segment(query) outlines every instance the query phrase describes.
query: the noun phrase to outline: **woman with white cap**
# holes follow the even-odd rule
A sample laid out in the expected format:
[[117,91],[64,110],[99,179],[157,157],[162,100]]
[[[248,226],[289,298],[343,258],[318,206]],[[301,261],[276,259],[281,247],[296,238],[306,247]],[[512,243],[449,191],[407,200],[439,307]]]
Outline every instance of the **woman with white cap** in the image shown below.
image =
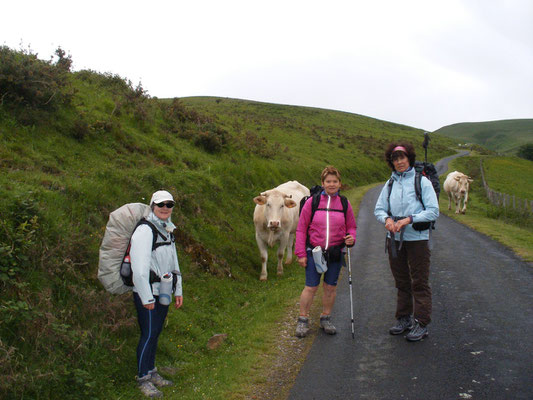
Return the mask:
[[428,335],[427,325],[431,322],[432,300],[431,289],[429,285],[430,250],[428,244],[431,221],[435,221],[439,214],[438,200],[430,180],[421,175],[420,180],[420,199],[417,195],[415,185],[417,174],[414,167],[416,156],[413,144],[406,142],[395,142],[389,144],[385,152],[385,159],[392,171],[391,178],[384,186],[377,201],[374,213],[378,221],[384,224],[388,232],[386,241],[390,266],[397,290],[396,324],[389,329],[390,334],[399,335],[408,330],[406,337],[407,341],[419,341]]
[[[169,300],[172,296],[170,283],[165,282],[172,280],[175,307],[180,308],[183,303],[181,276],[173,234],[175,226],[170,219],[175,202],[169,191],[159,190],[153,194],[150,203],[151,213],[138,224],[131,238],[130,256],[134,287],[133,294],[141,334],[137,349],[137,360],[138,374],[137,378],[141,392],[148,397],[161,397],[162,393],[155,386],[169,386],[174,383],[160,376],[155,366],[155,359],[158,339],[163,327],[169,307]],[[164,294],[165,286],[169,287],[169,294]]]

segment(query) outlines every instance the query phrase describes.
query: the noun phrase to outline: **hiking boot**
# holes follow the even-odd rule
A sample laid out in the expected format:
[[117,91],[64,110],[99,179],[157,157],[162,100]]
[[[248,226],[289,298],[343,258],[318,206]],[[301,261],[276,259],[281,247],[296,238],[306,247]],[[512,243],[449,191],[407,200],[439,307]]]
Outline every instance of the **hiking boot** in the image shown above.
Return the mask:
[[400,317],[395,325],[389,329],[389,333],[392,335],[398,335],[403,333],[404,332],[413,328],[413,320],[410,314],[406,316]]
[[309,331],[309,322],[308,318],[300,316],[298,319],[296,329],[295,335],[301,338],[306,337]]
[[327,316],[321,316],[320,319],[320,326],[324,331],[324,332],[328,334],[333,335],[336,333],[336,329],[334,325],[332,323],[329,315],[325,315]]
[[149,374],[141,378],[138,378],[139,388],[142,393],[143,394],[148,397],[153,398],[158,398],[163,396],[163,393],[157,389],[151,381],[151,375]]
[[165,379],[160,375],[158,374],[157,369],[158,368],[153,368],[155,369],[151,371],[151,377],[150,381],[155,385],[159,387],[172,386],[174,383],[170,380]]
[[428,328],[417,321],[415,321],[415,325],[414,326],[411,330],[406,336],[407,340],[412,342],[415,341],[419,341],[425,337],[428,336]]

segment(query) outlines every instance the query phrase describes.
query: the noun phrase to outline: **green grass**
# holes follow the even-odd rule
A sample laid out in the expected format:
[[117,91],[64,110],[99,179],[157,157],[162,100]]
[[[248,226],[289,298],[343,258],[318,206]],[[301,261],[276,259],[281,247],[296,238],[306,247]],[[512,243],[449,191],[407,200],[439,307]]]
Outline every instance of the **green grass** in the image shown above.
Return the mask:
[[514,157],[485,157],[483,160],[483,167],[487,183],[491,189],[503,193],[508,193],[523,199],[528,199],[533,200],[533,162],[525,159]]
[[517,119],[511,120],[492,121],[471,123],[460,123],[451,125],[438,129],[435,133],[439,135],[443,135],[465,143],[475,143],[497,152],[508,154],[515,154],[519,147],[524,144],[533,142],[533,119]]
[[[467,210],[465,215],[455,215],[455,207],[452,201],[452,210],[448,212],[448,198],[445,192],[440,193],[440,209],[442,213],[451,217],[494,239],[508,247],[526,261],[533,262],[533,216],[529,213],[521,213],[505,209],[489,204],[482,186],[479,165],[479,156],[475,155],[471,157],[464,157],[453,160],[449,167],[449,171],[457,170],[465,173],[475,179],[470,188]],[[515,158],[508,159],[490,158],[489,165],[497,167],[496,172],[492,171],[487,178],[491,187],[500,183],[505,187],[507,193],[517,195],[528,194],[531,189],[522,187],[524,180],[530,179],[516,174],[516,167],[522,165],[522,160]],[[511,185],[505,185],[504,180],[516,183]],[[445,178],[446,173],[441,179],[441,184]]]

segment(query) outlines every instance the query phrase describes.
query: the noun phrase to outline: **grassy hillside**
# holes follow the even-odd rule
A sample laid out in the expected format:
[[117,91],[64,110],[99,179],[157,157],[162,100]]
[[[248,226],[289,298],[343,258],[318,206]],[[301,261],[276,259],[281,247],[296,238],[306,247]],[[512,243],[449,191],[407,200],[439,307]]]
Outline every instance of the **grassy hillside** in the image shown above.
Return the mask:
[[533,119],[516,119],[512,120],[491,121],[472,123],[460,123],[446,126],[435,131],[436,134],[446,136],[454,139],[462,143],[475,143],[497,152],[502,153],[515,154],[520,146],[527,143],[533,143]]
[[[147,202],[152,192],[163,187],[173,193],[178,202],[173,215],[184,282],[184,307],[171,313],[159,344],[158,362],[179,384],[164,394],[185,399],[243,398],[240,390],[262,367],[261,355],[269,351],[275,334],[273,327],[300,292],[303,281],[299,267],[288,265],[285,276],[276,278],[272,251],[267,284],[258,281],[260,265],[252,221],[254,195],[293,178],[309,186],[317,183],[320,172],[327,163],[340,168],[347,189],[386,179],[389,173],[382,159],[383,145],[396,137],[411,140],[421,153],[421,130],[347,113],[227,99],[201,98],[159,100],[149,97],[145,89],[118,76],[87,71],[70,73],[70,59],[60,52],[56,62],[45,62],[26,52],[13,51],[4,47],[0,59],[0,260],[0,398],[138,398],[134,382],[137,333],[134,308],[130,296],[112,296],[105,292],[97,280],[98,250],[109,213],[126,202]],[[430,156],[434,160],[451,153],[448,139],[437,137],[432,141]],[[228,339],[217,352],[206,350],[205,343],[215,333],[228,333]]]

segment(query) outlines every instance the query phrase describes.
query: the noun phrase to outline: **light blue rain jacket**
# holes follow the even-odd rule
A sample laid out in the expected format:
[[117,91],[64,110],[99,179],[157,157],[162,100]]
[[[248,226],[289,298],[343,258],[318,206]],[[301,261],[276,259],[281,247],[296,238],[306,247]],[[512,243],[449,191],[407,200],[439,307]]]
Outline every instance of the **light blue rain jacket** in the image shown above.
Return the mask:
[[[150,286],[149,280],[150,274],[151,269],[160,277],[166,273],[177,272],[178,276],[176,287],[174,294],[177,296],[182,296],[182,281],[179,266],[176,248],[175,244],[160,246],[152,251],[153,234],[151,229],[148,225],[144,224],[137,227],[131,239],[130,255],[134,286],[133,291],[138,293],[143,304],[153,303],[155,300],[153,296],[159,295],[160,282],[155,282]],[[167,238],[166,242],[170,240],[170,235],[165,229],[163,224],[171,221],[165,221],[158,219],[152,211],[146,219],[155,225],[157,229]],[[157,243],[165,241],[158,234]]]
[[[390,199],[390,206],[392,215],[406,217],[413,216],[413,223],[420,222],[435,221],[439,215],[439,207],[437,197],[430,180],[423,176],[421,180],[421,186],[422,198],[426,209],[424,210],[422,205],[416,196],[414,183],[416,171],[412,167],[404,173],[393,172],[391,177],[394,181],[392,188]],[[374,213],[378,221],[384,224],[387,217],[389,217],[387,212],[389,206],[388,199],[388,180],[384,186],[377,201],[375,208]],[[419,232],[413,229],[411,224],[406,226],[404,233],[403,240],[408,241],[429,240],[429,230]],[[399,234],[395,236],[399,241]]]

